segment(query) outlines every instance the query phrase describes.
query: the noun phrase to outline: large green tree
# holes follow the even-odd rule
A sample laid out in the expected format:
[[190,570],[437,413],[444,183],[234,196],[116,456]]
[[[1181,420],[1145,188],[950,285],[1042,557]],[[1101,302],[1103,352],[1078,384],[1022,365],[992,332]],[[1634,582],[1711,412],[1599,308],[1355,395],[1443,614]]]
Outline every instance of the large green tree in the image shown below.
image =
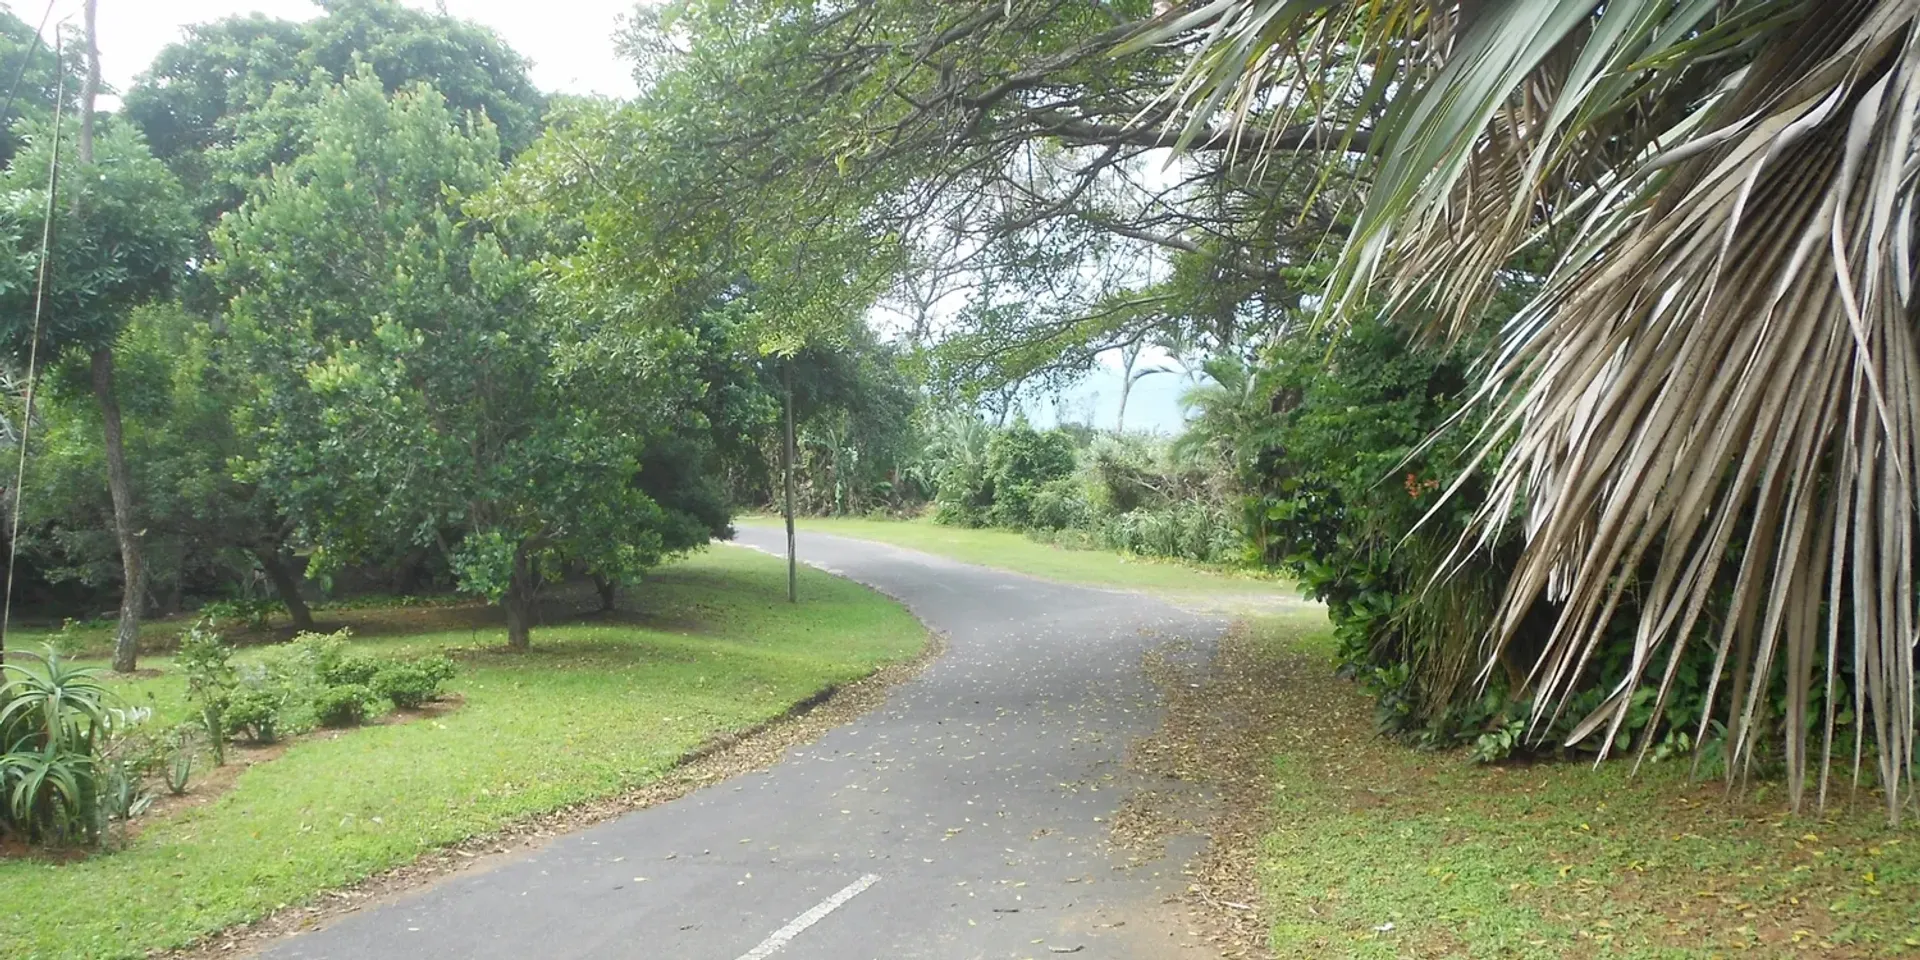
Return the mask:
[[[78,124],[29,128],[28,141],[0,176],[0,223],[15,255],[4,259],[5,280],[0,282],[0,331],[12,362],[23,371],[30,364],[83,364],[97,407],[123,569],[123,596],[113,665],[120,670],[134,669],[145,587],[141,548],[142,527],[125,458],[122,418],[115,387],[114,348],[134,308],[166,297],[191,250],[192,219],[176,180],[151,153],[136,128],[109,118],[92,131],[91,157],[81,159]],[[43,230],[50,237],[43,299],[37,275]],[[55,149],[62,153],[57,179],[49,176]]]
[[492,185],[502,170],[498,134],[486,119],[460,115],[432,88],[417,84],[389,96],[381,79],[366,69],[322,95],[312,116],[311,146],[262,184],[217,233],[219,288],[232,297],[231,329],[256,373],[257,389],[242,428],[257,432],[259,451],[242,472],[285,505],[315,549],[320,570],[408,542],[444,551],[466,589],[500,600],[507,613],[509,646],[527,646],[542,582],[575,567],[612,582],[630,580],[668,554],[702,544],[726,523],[690,488],[710,481],[694,473],[673,489],[649,491],[648,454],[664,450],[697,464],[702,451],[678,449],[672,440],[697,443],[702,385],[692,378],[694,339],[678,327],[632,332],[593,351],[578,347],[593,315],[559,310],[542,298],[524,244],[545,242],[545,233],[468,216],[463,201]]
[[184,39],[165,48],[125,94],[124,112],[144,130],[155,152],[180,176],[207,226],[245,199],[254,181],[305,147],[306,112],[312,108],[316,92],[351,77],[364,63],[390,92],[421,81],[433,85],[457,112],[483,114],[498,131],[501,154],[509,157],[534,140],[545,102],[528,78],[528,62],[484,26],[414,9],[393,0],[321,0],[322,16],[301,23],[252,14],[188,27]]
[[[1134,343],[1173,320],[1197,328],[1193,340],[1238,339],[1241,323],[1292,305],[1299,295],[1281,269],[1332,227],[1342,190],[1321,187],[1313,164],[1235,170],[1236,144],[1207,141],[1196,158],[1170,170],[1163,165],[1180,127],[1156,100],[1180,70],[1179,57],[1153,48],[1114,57],[1114,46],[1151,25],[1152,3],[976,0],[938,4],[885,0],[832,4],[775,0],[682,0],[639,14],[626,38],[644,82],[641,98],[568,118],[518,172],[520,180],[571,201],[591,235],[573,275],[622,297],[635,287],[680,299],[688,286],[724,287],[744,277],[761,288],[783,285],[782,272],[880,301],[913,344],[942,346],[928,370],[943,384],[973,394],[1024,378],[1083,373],[1101,351]],[[1300,129],[1274,132],[1275,147],[1337,151],[1352,145]],[[797,311],[769,311],[785,329],[800,329]],[[1179,284],[1165,282],[1179,260]]]

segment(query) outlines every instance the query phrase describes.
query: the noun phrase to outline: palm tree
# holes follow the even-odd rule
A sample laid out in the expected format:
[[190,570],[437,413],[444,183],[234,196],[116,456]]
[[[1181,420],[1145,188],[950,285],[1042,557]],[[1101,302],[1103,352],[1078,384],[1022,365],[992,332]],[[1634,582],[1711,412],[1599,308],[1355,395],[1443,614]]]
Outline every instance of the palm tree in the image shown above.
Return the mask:
[[1192,60],[1166,99],[1188,111],[1190,136],[1258,137],[1303,118],[1350,131],[1367,187],[1326,300],[1334,311],[1375,296],[1462,324],[1516,270],[1540,282],[1540,292],[1505,328],[1479,401],[1492,416],[1480,457],[1493,475],[1482,530],[1523,514],[1528,541],[1486,652],[1490,664],[1539,597],[1565,606],[1528,679],[1538,729],[1564,706],[1625,598],[1637,604],[1631,663],[1573,735],[1618,731],[1639,688],[1655,689],[1662,710],[1688,645],[1714,644],[1717,674],[1707,698],[1729,727],[1729,773],[1748,767],[1774,682],[1785,687],[1784,740],[1793,803],[1800,806],[1813,768],[1825,803],[1840,700],[1875,744],[1890,817],[1896,817],[1915,775],[1916,529],[1920,508],[1920,332],[1913,293],[1916,182],[1920,182],[1920,0],[1215,0],[1174,6],[1137,42],[1193,46]]

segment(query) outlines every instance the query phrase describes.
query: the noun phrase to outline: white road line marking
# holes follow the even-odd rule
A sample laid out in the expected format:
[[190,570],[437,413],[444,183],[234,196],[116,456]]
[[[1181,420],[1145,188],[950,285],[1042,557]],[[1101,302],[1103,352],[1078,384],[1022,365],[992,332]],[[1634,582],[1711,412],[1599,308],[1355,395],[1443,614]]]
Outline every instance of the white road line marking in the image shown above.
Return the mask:
[[867,874],[802,914],[772,934],[752,950],[741,956],[737,960],[764,960],[785,947],[800,933],[819,921],[874,884],[880,879],[877,875]]

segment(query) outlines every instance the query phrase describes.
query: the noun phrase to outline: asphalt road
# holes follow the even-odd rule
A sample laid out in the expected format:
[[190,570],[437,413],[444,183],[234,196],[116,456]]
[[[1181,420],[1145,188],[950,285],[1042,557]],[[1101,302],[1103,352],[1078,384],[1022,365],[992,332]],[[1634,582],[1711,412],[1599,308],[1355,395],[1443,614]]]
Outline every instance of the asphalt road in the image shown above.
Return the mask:
[[[1159,902],[1185,883],[1169,859],[1133,866],[1107,846],[1108,823],[1134,782],[1123,761],[1128,742],[1158,723],[1157,695],[1141,668],[1146,651],[1171,646],[1206,657],[1223,624],[1134,594],[1061,585],[856,540],[803,533],[801,559],[897,596],[949,640],[947,653],[872,713],[792,752],[775,766],[562,838],[519,860],[445,882],[279,942],[262,953],[276,960],[418,958],[591,958],[595,960],[816,960],[1186,956],[1154,922]],[[743,529],[742,544],[782,551],[784,534],[772,529]]]

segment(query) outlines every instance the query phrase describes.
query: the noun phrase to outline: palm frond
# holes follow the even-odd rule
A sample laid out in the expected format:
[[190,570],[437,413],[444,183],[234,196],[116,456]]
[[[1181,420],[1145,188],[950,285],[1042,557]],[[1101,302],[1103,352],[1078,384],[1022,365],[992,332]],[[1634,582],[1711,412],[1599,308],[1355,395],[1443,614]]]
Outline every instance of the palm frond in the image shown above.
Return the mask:
[[[1533,270],[1541,291],[1509,324],[1479,400],[1490,412],[1482,456],[1498,465],[1479,524],[1495,530],[1522,508],[1529,545],[1507,588],[1493,649],[1510,645],[1527,611],[1544,597],[1563,610],[1528,679],[1541,729],[1564,708],[1617,618],[1632,620],[1632,662],[1607,679],[1613,695],[1574,729],[1611,745],[1643,685],[1666,707],[1685,651],[1711,643],[1717,664],[1703,725],[1722,719],[1730,732],[1730,776],[1754,763],[1756,742],[1778,723],[1796,808],[1815,770],[1823,803],[1844,700],[1873,744],[1890,817],[1912,796],[1915,763],[1916,527],[1920,502],[1920,341],[1913,292],[1920,68],[1920,0],[1615,0],[1596,2],[1323,3],[1219,0],[1167,20],[1156,42],[1199,31],[1203,45],[1171,97],[1200,125],[1221,110],[1236,116],[1273,101],[1280,52],[1304,43],[1344,44],[1352,58],[1392,73],[1384,111],[1328,120],[1375,130],[1370,192],[1335,275],[1329,301],[1337,309],[1381,289],[1397,304],[1420,301],[1463,323],[1512,270]],[[1773,690],[1784,690],[1784,716],[1767,717]]]

